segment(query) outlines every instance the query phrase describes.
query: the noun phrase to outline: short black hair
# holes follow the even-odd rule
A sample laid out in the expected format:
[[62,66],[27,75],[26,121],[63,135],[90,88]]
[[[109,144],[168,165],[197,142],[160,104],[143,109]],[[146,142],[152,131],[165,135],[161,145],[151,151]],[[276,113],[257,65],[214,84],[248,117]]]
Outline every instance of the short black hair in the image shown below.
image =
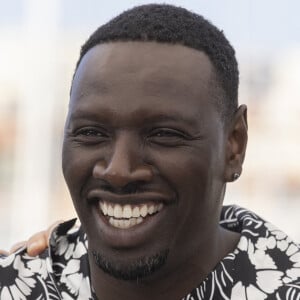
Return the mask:
[[166,4],[148,4],[135,7],[125,11],[97,29],[89,38],[82,47],[76,69],[80,63],[84,55],[93,47],[99,44],[116,41],[155,41],[161,43],[179,44],[202,51],[208,56],[215,69],[215,73],[214,96],[216,96],[219,108],[222,114],[226,119],[233,115],[237,108],[238,104],[238,96],[239,74],[237,61],[235,57],[235,51],[221,30],[216,27],[203,17],[184,8]]

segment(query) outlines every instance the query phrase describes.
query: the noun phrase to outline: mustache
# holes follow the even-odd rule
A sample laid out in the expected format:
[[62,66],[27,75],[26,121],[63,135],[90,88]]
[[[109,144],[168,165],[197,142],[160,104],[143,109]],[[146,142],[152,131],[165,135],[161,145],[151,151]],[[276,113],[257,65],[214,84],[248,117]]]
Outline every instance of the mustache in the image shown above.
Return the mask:
[[95,189],[95,188],[118,195],[127,195],[153,191],[154,187],[152,184],[147,183],[143,181],[137,181],[131,182],[121,187],[115,186],[108,182],[103,180],[97,180],[97,182],[93,182],[93,183],[89,185],[87,190]]

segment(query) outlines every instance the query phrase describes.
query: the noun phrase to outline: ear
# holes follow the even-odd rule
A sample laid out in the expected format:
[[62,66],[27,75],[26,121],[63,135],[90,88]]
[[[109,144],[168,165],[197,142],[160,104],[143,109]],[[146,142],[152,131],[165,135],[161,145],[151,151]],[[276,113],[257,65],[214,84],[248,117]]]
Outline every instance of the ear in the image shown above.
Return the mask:
[[234,116],[232,120],[228,125],[227,136],[226,155],[225,178],[225,182],[230,182],[235,180],[234,175],[236,173],[241,176],[242,170],[242,166],[244,161],[247,143],[248,137],[247,113],[247,109],[246,105],[241,105],[238,109]]

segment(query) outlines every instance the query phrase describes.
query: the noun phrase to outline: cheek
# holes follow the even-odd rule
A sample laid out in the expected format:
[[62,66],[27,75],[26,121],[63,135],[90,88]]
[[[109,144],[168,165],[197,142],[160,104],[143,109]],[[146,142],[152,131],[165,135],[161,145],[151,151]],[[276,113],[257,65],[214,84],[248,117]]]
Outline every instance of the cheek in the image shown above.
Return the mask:
[[205,219],[209,218],[210,213],[214,213],[221,200],[223,182],[219,179],[222,178],[223,168],[218,156],[216,152],[209,147],[196,148],[179,149],[171,151],[165,154],[161,151],[159,158],[155,163],[158,167],[160,176],[169,183],[172,189],[176,192],[179,210],[178,211],[178,221],[184,223],[197,223],[206,222]]
[[[175,192],[177,196],[176,215],[174,219],[176,219],[176,223],[173,228],[171,248],[176,249],[176,253],[180,253],[181,257],[185,257],[199,249],[200,245],[209,239],[209,236],[213,231],[218,221],[218,210],[219,202],[215,201],[216,194],[212,193],[212,186],[215,177],[213,168],[214,158],[209,150],[205,151],[199,151],[199,149],[182,149],[181,153],[169,151],[168,155],[161,155],[160,158],[159,170],[160,174],[168,183]],[[189,249],[185,246],[189,244]],[[200,237],[195,239],[196,235]]]
[[168,151],[161,151],[156,157],[156,159],[153,164],[159,169],[160,176],[164,177],[177,192],[184,191],[194,193],[200,188],[206,185],[212,174],[213,158],[209,149],[189,148],[182,148],[180,149],[168,149]]
[[74,201],[80,194],[82,186],[87,179],[92,173],[92,168],[93,162],[92,157],[77,147],[72,147],[69,143],[65,142],[63,146],[62,159],[62,166],[64,177],[69,189],[71,195]]

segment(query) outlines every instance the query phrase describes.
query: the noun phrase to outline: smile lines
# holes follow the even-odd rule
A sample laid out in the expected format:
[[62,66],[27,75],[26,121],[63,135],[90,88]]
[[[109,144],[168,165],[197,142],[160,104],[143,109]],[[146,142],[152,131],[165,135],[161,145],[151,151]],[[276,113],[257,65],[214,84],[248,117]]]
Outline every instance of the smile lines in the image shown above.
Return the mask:
[[124,205],[108,203],[107,201],[100,201],[99,204],[100,209],[104,216],[108,216],[108,220],[110,224],[114,227],[123,229],[127,229],[136,225],[142,223],[147,216],[152,215],[161,211],[164,205],[161,203],[158,204],[150,203],[139,205],[132,205],[128,204]]

